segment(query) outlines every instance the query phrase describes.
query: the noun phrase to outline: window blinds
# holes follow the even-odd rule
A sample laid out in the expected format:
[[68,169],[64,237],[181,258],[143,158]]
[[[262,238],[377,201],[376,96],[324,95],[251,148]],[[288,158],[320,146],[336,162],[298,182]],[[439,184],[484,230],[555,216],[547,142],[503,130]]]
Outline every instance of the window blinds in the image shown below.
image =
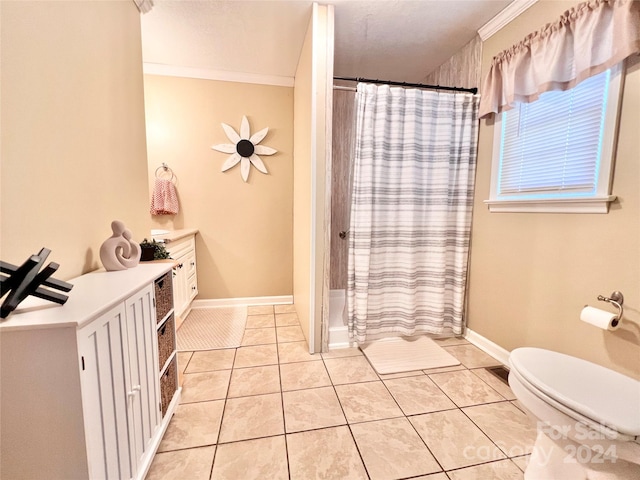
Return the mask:
[[571,90],[544,92],[536,102],[519,104],[515,108],[504,113],[501,150],[498,195],[503,197],[522,196],[551,193],[569,196],[596,192],[610,74],[609,70],[581,82]]

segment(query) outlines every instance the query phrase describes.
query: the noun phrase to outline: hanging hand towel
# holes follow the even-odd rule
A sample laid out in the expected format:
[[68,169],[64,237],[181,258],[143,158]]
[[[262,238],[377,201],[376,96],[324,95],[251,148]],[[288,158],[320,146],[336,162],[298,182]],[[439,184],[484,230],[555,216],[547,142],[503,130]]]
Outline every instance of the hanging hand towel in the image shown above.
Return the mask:
[[174,184],[169,180],[156,177],[154,189],[151,201],[150,213],[153,215],[172,215],[178,213],[179,207],[177,195]]

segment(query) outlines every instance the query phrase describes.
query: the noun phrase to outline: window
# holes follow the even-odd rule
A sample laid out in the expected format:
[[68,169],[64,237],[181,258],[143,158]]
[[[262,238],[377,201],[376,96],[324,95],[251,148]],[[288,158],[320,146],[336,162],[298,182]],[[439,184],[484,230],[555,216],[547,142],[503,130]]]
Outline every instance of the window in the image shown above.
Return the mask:
[[551,91],[544,93],[534,102],[517,104],[515,108],[497,115],[494,127],[494,149],[490,199],[485,202],[493,212],[554,212],[577,213],[607,213],[609,203],[617,197],[610,195],[617,121],[621,92],[622,64],[589,78],[568,91]]

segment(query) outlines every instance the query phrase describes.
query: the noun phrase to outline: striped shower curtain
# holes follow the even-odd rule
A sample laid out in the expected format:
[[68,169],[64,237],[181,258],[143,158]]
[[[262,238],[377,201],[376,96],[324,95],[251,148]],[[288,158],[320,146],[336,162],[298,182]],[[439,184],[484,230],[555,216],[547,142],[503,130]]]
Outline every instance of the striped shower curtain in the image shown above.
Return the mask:
[[349,332],[352,339],[360,343],[385,336],[427,333],[441,335],[462,334],[463,315],[477,148],[479,97],[466,93],[443,93],[360,83],[356,95],[356,140],[353,174],[349,243],[347,300]]

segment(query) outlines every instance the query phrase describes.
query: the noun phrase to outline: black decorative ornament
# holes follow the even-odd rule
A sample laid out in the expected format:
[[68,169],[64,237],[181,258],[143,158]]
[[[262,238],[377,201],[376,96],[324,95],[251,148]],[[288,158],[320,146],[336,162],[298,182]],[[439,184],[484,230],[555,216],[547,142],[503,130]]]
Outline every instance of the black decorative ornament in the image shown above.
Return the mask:
[[236,151],[241,157],[250,158],[253,154],[255,150],[255,147],[251,141],[246,139],[241,139],[236,146]]
[[19,304],[30,295],[63,305],[68,300],[68,296],[53,291],[48,288],[69,292],[74,285],[50,277],[59,268],[59,264],[52,262],[40,270],[52,250],[43,247],[38,254],[30,257],[19,267],[6,262],[0,261],[0,273],[7,275],[0,277],[0,299],[7,295],[0,309],[0,318],[5,318],[16,309]]

